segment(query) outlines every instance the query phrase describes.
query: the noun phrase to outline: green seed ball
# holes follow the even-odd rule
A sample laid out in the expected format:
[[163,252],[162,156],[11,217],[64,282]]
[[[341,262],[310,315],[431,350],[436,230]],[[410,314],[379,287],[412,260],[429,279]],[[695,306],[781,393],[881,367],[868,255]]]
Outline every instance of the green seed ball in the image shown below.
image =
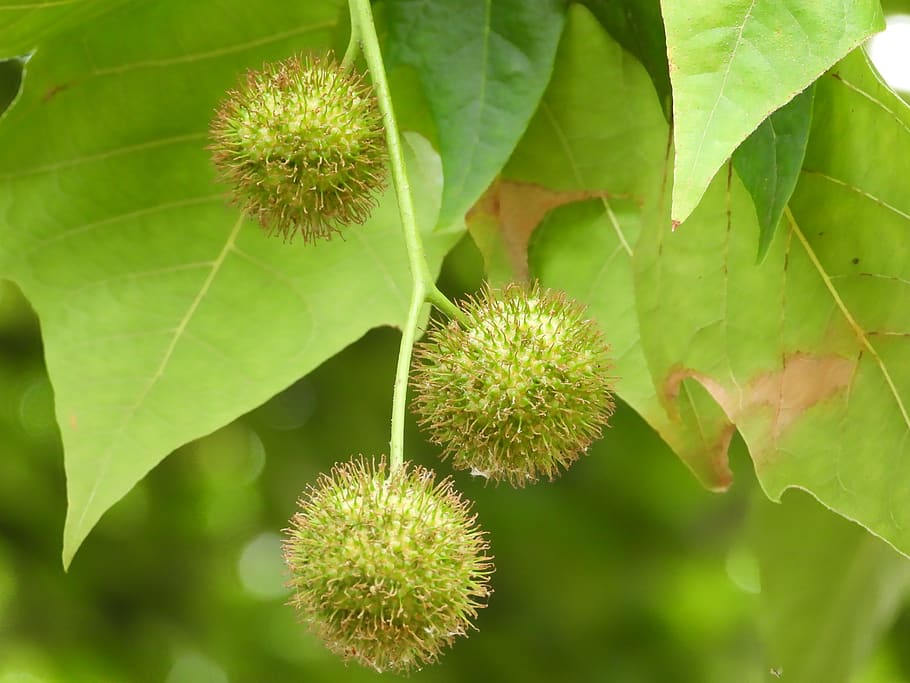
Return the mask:
[[250,72],[236,90],[230,91],[219,107],[211,127],[213,161],[222,179],[232,187],[233,202],[271,233],[279,233],[289,240],[298,234],[307,242],[329,237],[341,227],[366,221],[386,180],[387,155],[381,115],[372,88],[357,71],[344,71],[332,58],[293,57]]
[[584,317],[585,307],[561,294],[534,286],[511,285],[502,290],[486,288],[481,295],[460,305],[464,320],[433,325],[416,349],[412,383],[416,392],[412,407],[433,442],[443,447],[443,458],[450,458],[455,468],[467,469],[496,481],[505,480],[519,487],[545,476],[551,480],[580,456],[599,437],[613,411],[610,351],[594,322]]
[[291,574],[292,601],[303,618],[332,651],[380,671],[405,672],[435,660],[443,649],[466,631],[491,591],[487,584],[493,569],[484,533],[475,526],[475,516],[447,479],[435,485],[432,471],[406,465],[390,475],[383,460],[376,462],[359,459],[337,465],[329,475],[322,475],[301,500],[299,512],[293,517],[283,548]]

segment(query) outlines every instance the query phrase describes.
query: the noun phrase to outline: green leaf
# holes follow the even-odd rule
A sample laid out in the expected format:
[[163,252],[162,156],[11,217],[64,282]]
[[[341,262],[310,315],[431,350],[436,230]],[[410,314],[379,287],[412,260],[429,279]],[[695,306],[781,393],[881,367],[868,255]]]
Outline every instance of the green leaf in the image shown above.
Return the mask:
[[788,202],[795,188],[803,162],[811,124],[814,89],[812,86],[797,96],[786,105],[772,114],[737,148],[732,157],[735,170],[752,197],[758,217],[760,232],[758,252],[759,261],[765,255]]
[[93,0],[89,2],[81,2],[74,0],[0,0],[0,56],[11,56],[28,54],[37,47],[40,42],[68,28],[96,18],[115,7],[123,5],[134,0]]
[[672,210],[675,225],[689,218],[713,177],[738,146],[766,117],[801,91],[873,33],[885,28],[879,0],[801,2],[797,0],[737,0],[720,4],[698,0],[662,0],[673,94],[676,154]]
[[[349,228],[343,238],[313,246],[270,239],[225,204],[224,188],[216,185],[207,150],[207,129],[215,104],[246,68],[328,42],[338,14],[337,2],[278,4],[266,8],[235,0],[219,3],[219,12],[233,20],[210,23],[211,3],[154,2],[133,6],[45,43],[29,63],[29,79],[20,101],[0,125],[0,273],[17,281],[39,315],[65,453],[69,505],[63,545],[66,564],[101,515],[174,448],[217,428],[268,399],[376,325],[404,323],[410,279],[394,198],[389,191],[366,225]],[[462,233],[460,227],[429,232],[436,223],[442,185],[440,158],[422,138],[411,138],[409,159],[420,222],[427,230],[427,250],[433,269]]]
[[[551,190],[565,192],[584,190],[608,194],[612,197],[640,201],[653,194],[662,177],[664,152],[667,145],[667,127],[652,85],[644,68],[607,34],[588,10],[573,4],[553,69],[553,77],[525,134],[502,173],[505,180],[540,184]],[[610,159],[620,159],[623,163],[606,163]]]
[[[710,397],[695,386],[687,397],[686,410],[700,414],[702,422],[678,425],[667,416],[655,389],[639,338],[631,258],[641,230],[640,207],[661,188],[669,130],[646,70],[609,37],[585,8],[573,6],[558,54],[553,78],[538,111],[496,187],[495,211],[484,212],[485,204],[479,205],[481,219],[498,222],[502,241],[509,245],[524,244],[547,210],[552,210],[532,237],[528,257],[531,275],[587,304],[615,351],[616,388],[619,396],[641,414],[677,450],[704,483],[712,488],[724,488],[731,478],[725,459],[728,436],[709,443],[700,427],[710,421],[726,426],[725,417]],[[622,164],[603,163],[608,158],[622,159]],[[717,454],[716,461],[706,460],[705,453]],[[472,234],[478,217],[472,217]]]
[[438,130],[445,182],[440,220],[444,224],[462,218],[502,168],[525,129],[549,81],[565,13],[565,0],[544,0],[532,3],[516,0],[388,0],[389,29],[387,55],[390,65],[409,64],[417,70]]
[[[555,59],[553,77],[527,130],[502,173],[501,178],[475,206],[469,216],[470,231],[485,257],[488,275],[496,282],[527,278],[527,241],[547,211],[566,203],[597,197],[603,198],[605,210],[609,210],[611,198],[643,200],[660,178],[662,152],[666,145],[667,130],[652,87],[641,64],[628,56],[605,32],[588,10],[574,4]],[[611,226],[629,256],[633,243],[624,237],[619,226]],[[609,153],[624,161],[620,164],[603,163]]]
[[[879,81],[859,50],[818,82],[812,131],[800,180],[792,198],[785,228],[777,233],[762,264],[754,264],[758,228],[750,198],[729,167],[715,179],[683,233],[671,234],[666,211],[647,220],[636,253],[636,288],[643,346],[658,390],[670,415],[677,414],[682,381],[697,382],[719,405],[730,424],[713,425],[713,439],[735,426],[747,441],[760,483],[773,500],[789,487],[805,488],[830,508],[858,522],[905,553],[910,552],[910,491],[902,484],[910,473],[910,315],[910,261],[903,246],[910,223],[910,203],[905,180],[910,174],[910,109]],[[704,468],[716,457],[704,453]]]
[[910,585],[910,561],[857,525],[835,515],[803,492],[794,491],[785,495],[780,505],[756,498],[753,508],[753,530],[761,577],[761,595],[759,617],[768,668],[779,670],[782,679],[810,683],[848,683],[866,659],[882,633],[892,621]]
[[586,6],[616,41],[643,64],[651,77],[668,121],[672,111],[672,100],[665,35],[659,0],[581,0],[581,4]]
[[[553,78],[526,133],[503,172],[502,199],[496,202],[503,234],[511,235],[519,218],[528,234],[537,226],[528,256],[530,272],[546,285],[561,288],[593,308],[610,344],[617,348],[617,385],[620,395],[642,414],[647,414],[654,397],[644,358],[637,343],[638,327],[632,300],[631,254],[640,230],[637,206],[659,183],[668,130],[647,72],[612,39],[587,9],[572,5],[554,67]],[[625,160],[624,164],[603,164],[607,151]],[[553,208],[542,225],[536,225]],[[609,302],[625,302],[613,307]]]
[[649,422],[706,487],[720,491],[728,486],[732,477],[726,460],[727,448],[732,434],[727,417],[699,384],[683,382],[676,415],[668,415],[654,386],[640,337],[638,315],[633,303],[635,298],[632,260],[622,241],[636,243],[641,231],[641,221],[637,205],[627,201],[612,202],[592,201],[560,207],[549,214],[532,237],[529,254],[531,272],[546,286],[562,290],[588,306],[588,311],[598,322],[613,350],[614,365],[610,372],[616,377],[616,393]]

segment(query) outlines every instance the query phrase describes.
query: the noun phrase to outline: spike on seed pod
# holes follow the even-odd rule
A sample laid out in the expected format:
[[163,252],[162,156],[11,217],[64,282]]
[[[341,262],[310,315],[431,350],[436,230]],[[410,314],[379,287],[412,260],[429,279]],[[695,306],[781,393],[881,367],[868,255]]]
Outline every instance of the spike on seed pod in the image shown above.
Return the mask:
[[464,634],[491,591],[488,582],[493,569],[485,534],[477,528],[468,503],[455,491],[450,478],[435,484],[432,471],[406,465],[389,475],[384,461],[368,461],[361,458],[340,464],[310,487],[300,502],[284,542],[284,554],[291,573],[292,603],[312,629],[335,653],[381,671],[406,672],[434,660],[458,636]]
[[331,56],[324,58],[295,56],[248,73],[237,89],[230,91],[218,108],[211,129],[213,161],[222,180],[231,185],[233,202],[271,233],[281,233],[287,240],[299,235],[307,242],[328,238],[342,226],[365,222],[376,202],[377,193],[385,186],[387,157],[382,120],[375,95],[361,73],[343,70]]
[[433,442],[443,447],[443,458],[450,458],[454,467],[480,473],[494,481],[505,480],[518,487],[544,476],[551,480],[576,460],[601,433],[614,409],[609,350],[594,322],[584,317],[585,307],[560,293],[533,286],[510,285],[500,290],[486,287],[480,295],[460,305],[465,322],[434,323],[423,340],[416,346],[412,382],[416,392],[412,407]]

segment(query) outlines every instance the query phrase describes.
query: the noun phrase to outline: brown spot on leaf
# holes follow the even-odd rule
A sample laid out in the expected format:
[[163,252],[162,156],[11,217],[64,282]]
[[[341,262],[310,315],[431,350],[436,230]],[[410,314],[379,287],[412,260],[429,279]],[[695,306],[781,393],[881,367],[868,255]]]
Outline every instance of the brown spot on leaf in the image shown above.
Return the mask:
[[854,361],[838,356],[815,356],[799,353],[785,358],[782,370],[761,375],[752,382],[747,393],[748,402],[743,408],[768,407],[773,410],[772,435],[775,442],[800,417],[810,408],[834,396],[849,385],[855,366]]
[[[782,369],[761,374],[744,384],[742,391],[729,388],[713,378],[688,368],[673,368],[664,383],[663,392],[668,411],[673,419],[678,419],[678,398],[682,381],[690,377],[699,382],[720,406],[729,420],[729,434],[724,430],[718,437],[724,467],[726,464],[726,451],[735,426],[746,418],[762,415],[768,418],[767,433],[762,435],[760,444],[752,443],[752,456],[757,467],[765,463],[767,457],[776,451],[776,444],[784,433],[812,407],[834,397],[848,387],[857,362],[840,356],[817,356],[804,353],[796,353],[785,357]],[[713,449],[707,456],[713,460],[713,470],[720,472],[717,454]]]
[[527,248],[532,233],[549,211],[561,205],[593,198],[611,196],[604,192],[588,191],[554,191],[537,184],[497,179],[466,215],[468,221],[484,218],[494,221],[498,227],[503,248],[514,273],[518,279],[526,279],[528,275]]
[[714,443],[710,445],[709,450],[711,470],[714,474],[714,481],[711,489],[720,492],[725,491],[733,484],[733,474],[729,466],[728,455],[729,447],[736,430],[735,424],[730,423],[722,429]]

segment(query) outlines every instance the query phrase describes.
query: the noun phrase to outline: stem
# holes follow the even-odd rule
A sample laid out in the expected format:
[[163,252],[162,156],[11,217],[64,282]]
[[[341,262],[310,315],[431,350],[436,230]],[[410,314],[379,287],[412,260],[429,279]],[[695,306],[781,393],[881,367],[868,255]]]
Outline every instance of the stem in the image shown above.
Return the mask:
[[347,72],[352,68],[360,52],[360,45],[361,35],[359,20],[352,10],[350,13],[350,21],[351,25],[349,42],[340,65],[342,69]]
[[462,310],[453,303],[433,284],[426,294],[425,301],[434,305],[444,313],[451,319],[458,320],[459,322],[466,323],[466,318]]
[[423,296],[418,296],[417,289],[411,299],[407,320],[402,332],[393,392],[393,398],[392,421],[390,443],[390,475],[403,465],[404,458],[404,430],[406,411],[407,392],[412,351],[416,336],[418,321],[423,302]]
[[436,287],[427,263],[417,223],[402,147],[372,13],[370,0],[349,0],[352,28],[352,38],[356,34],[362,44],[363,53],[371,76],[385,128],[392,178],[397,197],[401,223],[406,245],[412,282],[411,298],[407,320],[403,329],[393,394],[390,448],[390,473],[395,473],[404,463],[404,429],[409,368],[421,309],[425,302],[433,303],[450,316],[461,313]]

